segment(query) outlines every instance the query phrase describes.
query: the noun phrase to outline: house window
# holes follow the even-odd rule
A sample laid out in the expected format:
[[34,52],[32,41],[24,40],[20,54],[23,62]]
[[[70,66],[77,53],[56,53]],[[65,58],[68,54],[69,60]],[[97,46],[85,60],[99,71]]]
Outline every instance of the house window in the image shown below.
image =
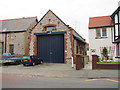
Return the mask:
[[14,39],[14,33],[10,33],[9,37],[10,35],[10,39]]
[[14,53],[14,44],[10,44],[9,47],[9,53]]
[[117,57],[120,57],[120,43],[118,43],[117,46],[116,51],[117,49]]
[[45,29],[45,31],[51,31],[55,30],[55,26],[46,26]]
[[11,33],[11,39],[13,39],[13,33]]
[[120,22],[120,10],[119,12],[119,24]]
[[102,37],[107,36],[106,28],[102,28],[102,36],[104,36]]
[[118,56],[120,56],[120,42],[118,45]]
[[[118,36],[118,25],[115,25],[115,36]],[[118,37],[114,38],[117,39],[118,39]]]
[[97,37],[101,37],[101,33],[100,29],[96,29],[96,35]]
[[98,28],[100,29],[96,29],[96,37],[106,37],[107,36],[107,32],[106,28],[101,28],[103,29]]

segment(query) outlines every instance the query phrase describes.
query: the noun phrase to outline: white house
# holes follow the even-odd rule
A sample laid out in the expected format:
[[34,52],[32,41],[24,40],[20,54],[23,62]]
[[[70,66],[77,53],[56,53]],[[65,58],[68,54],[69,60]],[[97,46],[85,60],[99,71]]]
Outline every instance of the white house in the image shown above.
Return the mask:
[[119,7],[115,10],[111,16],[113,24],[112,34],[113,38],[113,41],[112,41],[116,46],[116,59],[120,60],[120,1],[119,3]]
[[110,16],[102,16],[100,17],[91,17],[89,20],[89,53],[90,61],[92,61],[92,55],[95,54],[96,54],[100,57],[98,58],[103,58],[102,51],[103,53],[103,48],[106,47],[108,52],[109,59],[115,59],[116,49],[115,45],[112,43],[112,27],[113,29],[111,21],[112,20]]

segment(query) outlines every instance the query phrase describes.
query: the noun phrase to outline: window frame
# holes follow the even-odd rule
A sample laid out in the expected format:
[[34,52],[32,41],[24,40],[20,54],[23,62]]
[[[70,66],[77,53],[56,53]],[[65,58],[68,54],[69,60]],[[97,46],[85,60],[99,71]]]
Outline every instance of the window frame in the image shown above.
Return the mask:
[[14,44],[9,44],[9,53],[14,53]]
[[14,39],[15,38],[14,35],[15,37],[14,33],[10,33],[9,35],[9,39]]
[[[107,36],[107,28],[103,27],[104,28],[97,28],[96,30],[96,38],[108,37]],[[105,31],[106,35],[104,37],[103,33],[103,29],[105,29]],[[100,36],[97,35],[97,33],[98,35],[97,30],[101,30],[98,32],[100,32]]]
[[[55,27],[56,26],[46,26],[45,29],[45,31],[53,31],[56,30]],[[52,28],[50,29],[46,30],[48,29],[46,28]],[[55,29],[53,29],[53,28],[54,28]],[[51,30],[51,29],[52,29],[52,30]]]
[[[101,37],[101,32],[100,28],[97,28],[96,31],[96,37]],[[98,34],[99,32],[100,36]]]
[[44,25],[43,28],[43,32],[48,32],[44,29],[47,27],[48,27],[52,26],[55,27],[55,30],[51,30],[54,31],[56,31],[56,27],[58,25],[52,24],[46,24],[48,25]]
[[118,43],[117,46],[118,51],[117,56],[120,57],[120,43]]

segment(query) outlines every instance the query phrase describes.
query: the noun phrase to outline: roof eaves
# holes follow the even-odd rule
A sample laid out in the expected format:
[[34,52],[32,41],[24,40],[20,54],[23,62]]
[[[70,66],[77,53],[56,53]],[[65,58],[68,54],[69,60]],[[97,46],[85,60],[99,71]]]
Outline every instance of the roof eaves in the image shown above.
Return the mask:
[[4,31],[0,31],[0,33],[4,33],[15,32],[24,32],[28,30],[28,29],[24,30],[14,30]]
[[89,29],[101,28],[108,27],[114,27],[111,25],[107,26],[103,26],[93,27],[89,27]]
[[18,18],[8,19],[0,20],[1,21],[5,21],[14,20],[25,19],[36,18],[37,20],[37,16],[33,16],[35,17],[28,17]]
[[[85,43],[86,43],[85,39],[73,29],[73,31],[80,37],[77,37],[79,40]],[[75,34],[74,36],[76,37]]]

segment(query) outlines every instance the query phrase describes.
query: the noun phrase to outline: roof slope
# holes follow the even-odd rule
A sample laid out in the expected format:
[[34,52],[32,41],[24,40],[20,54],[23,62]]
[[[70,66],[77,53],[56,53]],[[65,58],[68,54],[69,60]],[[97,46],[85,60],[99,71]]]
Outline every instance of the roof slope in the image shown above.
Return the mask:
[[68,27],[69,26],[65,24],[55,13],[54,14],[52,10],[48,10],[48,12],[41,18],[39,22],[42,21],[43,18],[50,12],[61,21],[64,25]]
[[29,17],[25,18],[21,18],[13,19],[1,20],[0,23],[0,32],[5,32],[18,31],[22,31],[27,30],[32,23],[36,20],[37,20],[37,17]]
[[89,29],[92,28],[98,27],[111,26],[111,20],[112,20],[110,16],[104,16],[100,17],[93,17],[89,18]]
[[112,19],[115,15],[116,14],[120,11],[120,5],[113,13],[111,16]]

